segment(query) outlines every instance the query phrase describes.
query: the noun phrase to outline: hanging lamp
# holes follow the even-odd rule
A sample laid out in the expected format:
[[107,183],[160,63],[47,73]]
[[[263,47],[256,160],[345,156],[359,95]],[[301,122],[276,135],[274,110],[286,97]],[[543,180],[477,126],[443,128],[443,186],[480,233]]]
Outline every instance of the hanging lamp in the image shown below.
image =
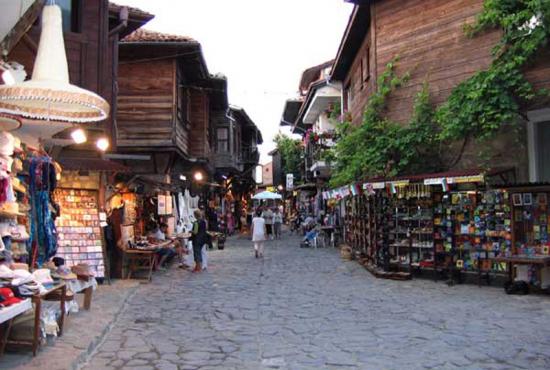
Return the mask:
[[7,86],[0,85],[0,113],[14,114],[28,118],[41,120],[64,121],[80,123],[103,121],[108,117],[110,108],[108,103],[99,95],[69,83],[69,75],[62,28],[62,16],[60,7],[56,5],[54,0],[48,0],[42,11],[42,27],[39,45],[31,80]]

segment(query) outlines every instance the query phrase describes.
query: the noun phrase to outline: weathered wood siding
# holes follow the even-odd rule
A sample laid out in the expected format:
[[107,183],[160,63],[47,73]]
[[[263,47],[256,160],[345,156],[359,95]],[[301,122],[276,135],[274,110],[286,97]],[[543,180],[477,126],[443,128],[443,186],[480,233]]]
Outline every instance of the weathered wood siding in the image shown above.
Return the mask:
[[209,133],[209,104],[207,94],[203,91],[196,89],[191,89],[190,94],[190,117],[191,125],[189,143],[189,153],[192,157],[199,158],[209,158],[211,153]]
[[487,68],[492,59],[491,50],[500,38],[500,33],[496,31],[482,34],[474,38],[468,38],[464,32],[464,24],[473,23],[477,14],[482,10],[483,0],[386,0],[375,3],[373,25],[376,36],[376,67],[381,74],[389,62],[397,56],[401,57],[397,69],[398,73],[411,72],[411,80],[406,86],[399,89],[391,97],[388,104],[389,117],[399,122],[407,122],[411,116],[414,97],[426,80],[429,84],[432,102],[438,104],[446,100],[454,87],[477,71]]
[[[136,63],[119,63],[118,80],[119,91],[118,98],[117,129],[117,143],[119,147],[173,147],[175,138],[173,138],[174,127],[175,81],[175,60],[159,60],[155,61]],[[179,141],[185,149],[185,139],[180,132]]]
[[[464,32],[464,26],[474,22],[476,16],[482,11],[483,0],[385,0],[375,2],[371,7],[372,15],[371,26],[344,82],[344,86],[352,86],[354,99],[348,108],[354,123],[359,124],[369,96],[375,89],[377,76],[383,73],[388,63],[398,56],[397,71],[400,75],[408,72],[412,75],[409,83],[392,94],[388,101],[388,117],[405,124],[411,116],[414,98],[426,80],[429,84],[431,97],[433,104],[440,104],[446,100],[454,87],[478,71],[488,67],[492,59],[491,50],[500,39],[500,31],[487,32],[470,39]],[[526,70],[528,78],[537,88],[550,87],[550,50],[546,49],[538,58],[536,62]],[[370,50],[370,81],[361,88],[361,62],[367,50]]]

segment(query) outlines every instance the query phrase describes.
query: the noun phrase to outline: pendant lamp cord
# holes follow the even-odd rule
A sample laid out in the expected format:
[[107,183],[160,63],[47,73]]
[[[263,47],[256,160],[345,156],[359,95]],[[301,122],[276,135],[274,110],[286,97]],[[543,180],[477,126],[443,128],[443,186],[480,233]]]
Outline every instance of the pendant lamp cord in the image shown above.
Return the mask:
[[55,0],[47,0],[46,3],[47,6],[56,5],[56,4]]

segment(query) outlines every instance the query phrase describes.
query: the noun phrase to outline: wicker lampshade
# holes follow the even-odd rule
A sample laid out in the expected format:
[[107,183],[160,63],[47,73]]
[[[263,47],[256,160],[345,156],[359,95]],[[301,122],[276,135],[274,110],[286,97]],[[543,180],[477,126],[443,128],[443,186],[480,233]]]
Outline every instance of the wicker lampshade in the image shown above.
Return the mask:
[[0,85],[0,113],[14,114],[33,119],[75,122],[81,123],[101,121],[108,118],[110,108],[108,103],[99,95],[69,83],[68,67],[63,36],[61,9],[50,0],[44,7],[42,15],[42,29],[38,51],[31,80],[11,85]]

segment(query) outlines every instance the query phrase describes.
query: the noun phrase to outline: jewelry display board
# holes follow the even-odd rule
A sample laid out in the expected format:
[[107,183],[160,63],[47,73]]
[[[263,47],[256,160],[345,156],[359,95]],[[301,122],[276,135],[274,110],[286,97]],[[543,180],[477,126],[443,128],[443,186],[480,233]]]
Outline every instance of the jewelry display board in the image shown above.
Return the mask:
[[58,249],[57,256],[64,258],[67,266],[72,266],[81,263],[87,263],[98,278],[103,278],[105,273],[103,250],[98,205],[98,192],[94,190],[68,189],[57,188],[54,194],[56,201],[60,206],[61,214],[56,220],[56,226],[58,234]]

